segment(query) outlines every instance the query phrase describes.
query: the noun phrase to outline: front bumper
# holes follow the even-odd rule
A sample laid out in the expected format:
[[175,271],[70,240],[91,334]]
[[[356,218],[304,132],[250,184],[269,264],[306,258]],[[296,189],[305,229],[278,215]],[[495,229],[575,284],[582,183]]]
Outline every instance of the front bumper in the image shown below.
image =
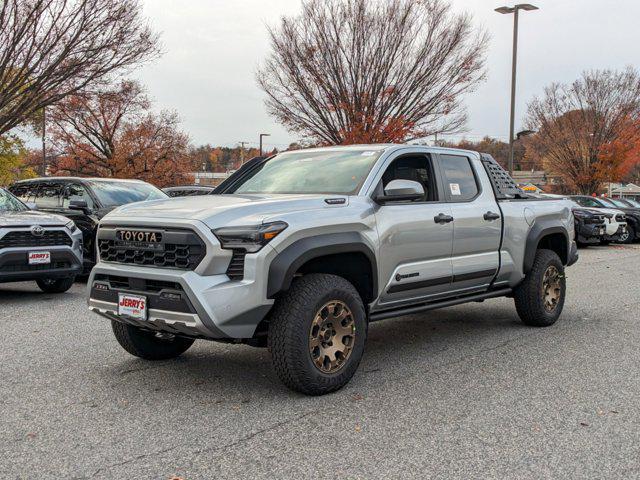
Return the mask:
[[626,224],[621,224],[623,225],[620,225],[615,233],[611,235],[606,235],[602,238],[606,241],[611,241],[615,242],[619,240],[623,234],[627,233],[627,228]]
[[[268,244],[255,254],[246,254],[244,262],[244,277],[240,280],[232,280],[225,273],[231,260],[231,251],[222,249],[214,234],[201,221],[176,221],[164,222],[167,227],[188,228],[196,232],[206,245],[206,256],[194,270],[137,265],[133,264],[99,261],[92,271],[88,283],[88,305],[91,310],[107,318],[149,329],[199,338],[220,339],[247,339],[253,336],[257,327],[271,308],[274,301],[267,298],[267,283],[268,273],[265,269],[277,252]],[[118,293],[138,294],[147,297],[148,319],[144,321],[118,315]],[[151,227],[154,222],[139,220],[135,224]]]
[[594,224],[580,223],[576,225],[576,230],[578,239],[580,243],[587,244],[599,244],[601,240],[606,234],[606,227],[604,223],[598,224]]
[[[22,246],[0,249],[0,282],[13,282],[63,278],[79,275],[82,270],[83,259],[82,250],[82,235],[77,229],[74,233],[65,232],[70,236],[72,242],[71,246],[48,246],[26,247]],[[35,251],[46,251],[51,253],[51,260],[49,264],[29,265],[28,260],[28,254]],[[47,230],[65,230],[60,226],[59,228],[47,228]],[[10,229],[13,231],[22,229]]]

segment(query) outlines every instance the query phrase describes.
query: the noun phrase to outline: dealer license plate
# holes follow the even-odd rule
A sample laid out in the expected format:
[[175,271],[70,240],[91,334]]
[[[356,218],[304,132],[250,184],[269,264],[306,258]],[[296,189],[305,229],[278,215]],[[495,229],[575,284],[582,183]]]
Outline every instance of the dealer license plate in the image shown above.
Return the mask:
[[51,264],[51,256],[50,252],[45,252],[42,251],[38,252],[28,252],[28,265]]
[[147,318],[147,299],[143,296],[125,294],[119,293],[118,311],[118,315],[130,317],[135,319],[146,320]]

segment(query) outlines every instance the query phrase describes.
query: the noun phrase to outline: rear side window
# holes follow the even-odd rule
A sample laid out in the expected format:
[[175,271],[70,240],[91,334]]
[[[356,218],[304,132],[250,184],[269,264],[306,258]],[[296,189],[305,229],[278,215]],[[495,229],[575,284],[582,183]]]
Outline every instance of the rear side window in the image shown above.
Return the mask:
[[467,157],[455,155],[440,155],[441,163],[445,184],[445,189],[451,201],[456,202],[468,201],[474,198],[479,192],[474,172],[469,159]]
[[35,202],[38,208],[56,208],[60,207],[61,199],[64,186],[62,183],[47,182],[42,184],[35,198]]

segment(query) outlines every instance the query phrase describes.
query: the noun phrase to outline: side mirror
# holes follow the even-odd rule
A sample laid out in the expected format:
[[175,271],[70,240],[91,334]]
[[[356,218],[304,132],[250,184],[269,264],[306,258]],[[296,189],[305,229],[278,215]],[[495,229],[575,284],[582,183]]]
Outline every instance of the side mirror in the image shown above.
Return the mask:
[[88,207],[87,201],[83,200],[71,200],[69,203],[69,207],[67,207],[71,210],[76,210],[81,211],[86,214],[90,213],[91,211]]
[[32,202],[26,202],[25,205],[31,210],[36,210],[37,208],[37,207],[36,203]]
[[384,195],[379,196],[375,199],[379,202],[384,203],[396,201],[409,201],[418,200],[424,197],[424,189],[421,183],[411,180],[396,179],[389,182],[384,190]]

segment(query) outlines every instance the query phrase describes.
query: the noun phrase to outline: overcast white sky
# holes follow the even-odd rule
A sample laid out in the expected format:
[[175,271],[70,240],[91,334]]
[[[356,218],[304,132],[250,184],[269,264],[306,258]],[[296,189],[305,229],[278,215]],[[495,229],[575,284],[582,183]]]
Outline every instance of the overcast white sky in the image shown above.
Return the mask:
[[[299,12],[300,0],[145,0],[145,12],[154,28],[161,32],[165,53],[161,59],[137,71],[135,75],[146,85],[158,108],[169,108],[178,112],[194,144],[234,145],[239,141],[257,142],[259,132],[273,134],[265,143],[281,148],[298,139],[266,115],[261,92],[254,81],[254,71],[269,50],[265,25],[274,25],[280,16]],[[540,10],[520,14],[516,132],[521,125],[527,102],[551,82],[573,81],[583,70],[599,68],[621,69],[628,65],[640,66],[640,0],[535,0]],[[485,27],[491,35],[487,81],[466,99],[469,115],[467,138],[476,139],[486,134],[503,139],[508,138],[508,119],[512,26],[512,16],[495,13],[493,9],[504,4],[497,0],[452,0],[455,10],[472,12],[477,24]]]

